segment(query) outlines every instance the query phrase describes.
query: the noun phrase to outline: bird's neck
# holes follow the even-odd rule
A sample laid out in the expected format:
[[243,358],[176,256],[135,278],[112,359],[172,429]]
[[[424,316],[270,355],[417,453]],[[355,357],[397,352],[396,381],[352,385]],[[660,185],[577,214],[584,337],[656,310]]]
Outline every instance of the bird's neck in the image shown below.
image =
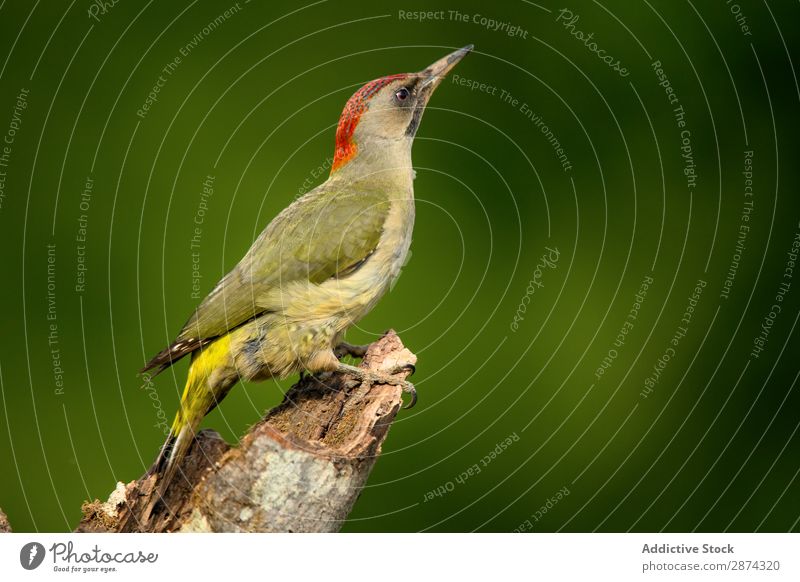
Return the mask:
[[411,148],[412,138],[391,139],[377,138],[366,138],[357,144],[355,153],[347,162],[332,171],[331,178],[351,180],[366,180],[389,183],[395,186],[407,186],[410,190],[412,183],[412,175]]

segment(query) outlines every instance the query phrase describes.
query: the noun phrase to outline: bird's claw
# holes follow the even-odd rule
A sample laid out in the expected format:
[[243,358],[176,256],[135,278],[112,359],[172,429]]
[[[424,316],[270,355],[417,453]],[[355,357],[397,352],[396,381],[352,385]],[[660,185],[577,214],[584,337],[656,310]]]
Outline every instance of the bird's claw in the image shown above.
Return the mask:
[[357,345],[346,342],[342,342],[334,348],[334,355],[340,360],[348,355],[352,357],[361,359],[365,356],[368,348],[369,348],[369,344],[365,345]]
[[411,394],[410,402],[403,408],[407,409],[411,408],[417,403],[417,393],[413,384],[404,379],[396,378],[392,375],[402,372],[414,373],[416,367],[412,364],[408,363],[394,367],[387,372],[377,373],[343,363],[339,363],[338,367],[338,371],[356,378],[363,382],[393,385],[401,387],[402,391]]
[[406,364],[398,365],[391,369],[389,373],[393,375],[398,373],[407,372],[409,376],[413,376],[416,372],[416,366],[411,363],[404,363]]
[[[410,409],[417,403],[417,393],[413,383],[404,380],[400,385],[403,391],[410,394],[411,398],[408,404],[403,407],[405,409]],[[389,371],[389,374],[393,375],[401,373],[406,373],[410,376],[413,376],[416,371],[416,366],[412,363],[408,362],[396,366]]]
[[417,401],[417,393],[415,388],[413,384],[406,381],[401,386],[403,391],[409,393],[411,396],[410,402],[403,407],[405,409],[409,409],[414,407]]

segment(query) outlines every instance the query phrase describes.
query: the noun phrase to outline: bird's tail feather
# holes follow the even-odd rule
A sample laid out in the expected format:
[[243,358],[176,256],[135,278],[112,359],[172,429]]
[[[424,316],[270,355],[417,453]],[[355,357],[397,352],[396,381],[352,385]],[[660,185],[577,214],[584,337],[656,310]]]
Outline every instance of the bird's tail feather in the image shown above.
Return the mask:
[[166,491],[176,475],[177,471],[191,444],[194,436],[194,432],[202,417],[196,423],[184,424],[176,429],[181,414],[179,411],[172,430],[164,443],[156,460],[148,471],[148,475],[157,475],[158,480],[157,493],[152,497],[141,516],[142,523],[148,523],[155,507],[160,503],[164,502]]
[[145,365],[140,371],[141,375],[149,371],[151,378],[157,375],[186,355],[194,352],[211,341],[207,339],[189,339],[187,340],[177,340],[167,347],[162,350],[151,359]]
[[203,418],[225,395],[230,386],[210,386],[208,380],[211,372],[227,359],[230,343],[225,337],[194,353],[179,408],[172,425],[170,432],[155,461],[148,471],[148,475],[157,475],[158,481],[157,493],[142,517],[147,522],[154,507],[159,501],[163,501],[166,491],[176,476],[183,460],[187,453]]
[[200,362],[202,355],[192,362],[178,412],[175,417],[170,432],[149,472],[151,474],[157,474],[159,478],[159,492],[163,495],[176,473],[192,442],[196,431],[215,399],[207,380],[208,376],[197,369],[203,366]]
[[[174,479],[182,462],[192,443],[197,429],[205,413],[186,414],[196,403],[192,402],[192,394],[198,389],[187,382],[180,408],[173,423],[170,433],[162,446],[158,456],[148,471],[147,475],[157,475],[157,491],[141,515],[143,523],[148,523],[155,507],[160,503],[164,503],[167,490]],[[199,388],[207,390],[204,386]]]
[[163,498],[167,489],[174,479],[178,469],[193,440],[197,426],[202,418],[201,416],[195,423],[183,424],[179,429],[174,427],[164,444],[158,458],[149,472],[158,474],[158,497]]
[[177,440],[177,436],[170,431],[165,442],[164,442],[156,459],[148,470],[146,476],[157,475],[162,475],[167,465],[167,461],[170,456],[176,440]]

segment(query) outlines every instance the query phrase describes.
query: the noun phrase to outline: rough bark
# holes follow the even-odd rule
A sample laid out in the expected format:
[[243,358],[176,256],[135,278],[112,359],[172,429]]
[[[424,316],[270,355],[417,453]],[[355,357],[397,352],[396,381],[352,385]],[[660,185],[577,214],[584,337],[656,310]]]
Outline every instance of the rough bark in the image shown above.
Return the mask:
[[[142,516],[156,494],[156,477],[148,476],[127,484],[119,483],[106,502],[95,501],[84,504],[78,532],[173,532],[327,532],[338,531],[355,503],[380,452],[390,426],[402,403],[400,387],[392,385],[368,385],[346,375],[334,374],[320,381],[307,375],[287,393],[282,403],[272,410],[243,437],[237,447],[229,446],[215,431],[205,430],[200,432],[181,466],[181,473],[170,486],[163,501],[155,504],[149,521],[144,522]],[[396,333],[391,330],[369,348],[360,367],[383,372],[399,365],[416,362],[416,356],[404,347]],[[395,376],[405,379],[407,371]]]

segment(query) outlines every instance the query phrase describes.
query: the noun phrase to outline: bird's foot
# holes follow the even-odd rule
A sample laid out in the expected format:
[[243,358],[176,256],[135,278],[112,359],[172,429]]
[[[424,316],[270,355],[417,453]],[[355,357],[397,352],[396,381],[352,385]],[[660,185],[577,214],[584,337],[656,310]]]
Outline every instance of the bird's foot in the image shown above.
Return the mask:
[[415,371],[415,366],[412,364],[399,365],[383,373],[376,372],[346,364],[340,362],[336,371],[351,375],[357,378],[362,382],[366,382],[374,384],[387,384],[401,387],[404,392],[410,394],[410,402],[403,408],[407,409],[411,408],[417,403],[417,393],[414,385],[406,380],[398,378],[392,375],[404,372],[409,372],[411,376]]
[[346,342],[342,342],[334,348],[334,355],[340,360],[344,357],[349,355],[349,356],[360,359],[364,357],[370,344],[362,345],[357,345]]

